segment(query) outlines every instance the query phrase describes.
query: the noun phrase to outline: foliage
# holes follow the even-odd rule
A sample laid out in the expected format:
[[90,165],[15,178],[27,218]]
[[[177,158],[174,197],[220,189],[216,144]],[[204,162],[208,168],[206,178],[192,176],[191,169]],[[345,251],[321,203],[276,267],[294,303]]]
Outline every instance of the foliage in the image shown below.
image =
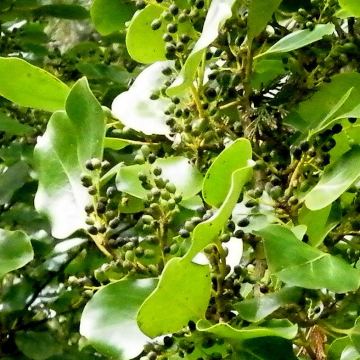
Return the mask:
[[98,0],[88,1],[4,0],[0,2],[0,108],[0,358],[7,360],[109,359],[168,360],[257,360],[360,360],[360,214],[360,136],[358,120],[360,116],[360,9],[358,0]]

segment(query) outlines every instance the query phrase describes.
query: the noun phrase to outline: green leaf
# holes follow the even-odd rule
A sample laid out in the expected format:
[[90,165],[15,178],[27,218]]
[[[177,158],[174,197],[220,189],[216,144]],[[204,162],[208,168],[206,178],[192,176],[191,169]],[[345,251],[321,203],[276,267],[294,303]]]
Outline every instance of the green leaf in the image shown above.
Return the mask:
[[133,2],[126,1],[112,0],[95,0],[91,8],[91,17],[95,27],[98,32],[102,35],[107,35],[113,32],[123,30],[125,29],[125,23],[131,19],[136,9]]
[[84,309],[81,319],[80,326],[80,333],[87,338],[96,349],[103,354],[110,357],[130,359],[135,357],[140,354],[144,346],[150,339],[141,332],[136,323],[136,316],[141,305],[154,289],[157,283],[157,279],[141,279],[139,280],[127,279],[110,284],[100,289],[87,304]]
[[323,208],[334,202],[338,198],[357,180],[360,175],[359,162],[360,164],[360,146],[355,146],[344,154],[336,161],[326,167],[322,176],[318,184],[305,196],[305,204],[308,209],[315,211]]
[[[210,299],[211,287],[210,270],[209,266],[199,265],[192,262],[184,258],[172,258],[166,265],[164,269],[158,285],[154,292],[144,302],[139,311],[137,321],[140,328],[145,334],[153,338],[157,336],[175,332],[180,330],[188,324],[189,320],[196,321],[205,317],[205,313]],[[178,288],[178,292],[173,290]]]
[[68,115],[64,112],[55,112],[49,122],[45,134],[38,140],[34,154],[39,176],[39,185],[35,200],[35,206],[37,210],[47,215],[52,225],[52,235],[57,238],[65,238],[77,230],[85,227],[86,214],[84,208],[92,200],[86,188],[82,186],[80,179],[81,173],[86,172],[85,161],[94,157],[101,159],[103,140],[105,132],[105,117],[101,107],[90,91],[87,84],[86,79],[81,79],[73,87],[66,102]]
[[314,211],[307,209],[305,205],[300,209],[298,217],[299,223],[307,226],[307,230],[306,232],[309,238],[309,244],[315,247],[319,246],[322,242],[328,233],[340,222],[341,216],[341,210],[340,206],[336,203],[327,206],[321,209]]
[[90,15],[89,11],[82,6],[73,4],[48,4],[50,5],[45,5],[37,8],[33,11],[34,15],[38,17],[43,16],[49,16],[63,19],[80,20],[89,19]]
[[351,14],[352,17],[360,17],[360,5],[358,1],[354,0],[339,0],[339,4],[342,8],[344,10]]
[[154,182],[154,176],[151,171],[156,167],[160,167],[162,169],[162,173],[161,177],[176,186],[176,191],[182,195],[183,199],[187,199],[192,197],[198,193],[201,189],[202,179],[202,175],[192,163],[185,157],[168,157],[170,158],[158,159],[152,165],[148,164],[125,166],[120,168],[116,178],[116,183],[119,190],[139,198],[144,199],[148,191],[143,188],[138,177],[139,172],[145,173],[148,177],[150,182]]
[[191,259],[208,245],[216,241],[217,238],[224,225],[230,216],[244,185],[250,180],[253,173],[251,165],[234,171],[231,177],[231,186],[226,198],[221,206],[211,218],[197,225],[194,230],[192,240],[192,244],[190,249],[186,255],[186,257]]
[[231,9],[235,0],[212,0],[208,11],[206,17],[203,29],[201,35],[187,59],[179,75],[171,86],[168,88],[167,93],[170,96],[174,96],[179,94],[192,85],[199,65],[208,46],[218,37],[219,31],[226,21],[233,14]]
[[281,59],[269,59],[263,58],[255,64],[251,81],[251,87],[255,89],[260,90],[263,88],[267,88],[276,79],[282,75],[285,75],[289,70],[285,70],[286,66]]
[[20,231],[11,231],[0,229],[0,279],[7,273],[22,267],[33,259],[34,255],[30,240],[24,232]]
[[278,337],[266,337],[264,338],[256,339],[258,338],[246,340],[240,344],[240,348],[237,352],[237,356],[236,359],[247,360],[298,360],[298,358],[294,355],[292,343],[285,339]]
[[234,305],[240,316],[247,321],[251,322],[255,322],[259,321],[263,319],[278,309],[282,306],[292,303],[297,302],[301,296],[302,292],[302,289],[295,287],[285,287],[280,290],[271,294],[253,298],[254,299],[245,300]]
[[317,41],[321,40],[323,36],[327,35],[331,35],[335,30],[335,24],[317,24],[313,30],[308,29],[295,31],[286,36],[282,38],[276,43],[263,53],[259,54],[255,58],[273,53],[280,53],[289,52],[301,48]]
[[28,358],[36,360],[44,360],[58,353],[60,353],[61,349],[60,345],[55,339],[49,332],[22,331],[16,333],[15,338],[15,342],[18,347]]
[[66,101],[66,112],[77,133],[78,143],[78,157],[80,164],[84,170],[86,160],[93,158],[102,159],[103,144],[105,133],[105,115],[101,106],[91,91],[86,78],[82,78],[75,83]]
[[0,172],[0,205],[3,205],[9,202],[16,190],[20,189],[25,183],[27,178],[29,175],[29,169],[28,165],[24,162],[19,162],[9,167],[2,168]]
[[295,127],[302,132],[307,132],[308,130],[316,128],[320,123],[332,110],[343,96],[352,88],[353,88],[347,100],[339,110],[340,113],[333,114],[334,119],[339,115],[349,112],[359,105],[360,89],[360,74],[351,72],[344,72],[332,77],[330,83],[324,83],[319,86],[318,91],[315,92],[314,95],[307,100],[300,103],[297,110],[290,113],[284,120],[291,125]]
[[15,58],[0,58],[0,77],[2,80],[0,84],[0,95],[13,102],[21,106],[32,107],[48,111],[64,110],[65,101],[70,89],[58,79],[49,73],[42,69],[34,66],[21,59]]
[[[142,10],[136,12],[131,21],[128,28],[126,38],[126,46],[130,56],[136,61],[141,63],[150,64],[157,61],[162,61],[166,60],[166,56],[165,43],[162,37],[167,32],[166,21],[163,20],[160,28],[156,30],[152,30],[151,23],[154,19],[159,19],[165,9],[164,6],[153,3],[148,5]],[[178,23],[178,34],[185,33],[192,35],[193,32],[191,23],[187,21],[183,23]]]
[[252,0],[249,5],[248,26],[248,36],[251,42],[253,38],[257,36],[265,27],[275,11],[278,7],[282,0]]
[[328,360],[356,360],[360,356],[358,353],[358,357],[354,357],[348,356],[342,357],[342,353],[346,350],[344,349],[351,347],[352,345],[351,339],[348,336],[336,339],[332,342],[327,354],[328,358]]
[[170,135],[170,129],[166,122],[169,117],[163,113],[172,102],[169,98],[161,97],[156,100],[151,100],[150,97],[153,93],[159,90],[167,79],[166,75],[162,74],[162,70],[172,65],[172,62],[166,61],[153,64],[141,72],[129,90],[122,93],[115,98],[112,105],[112,112],[122,123],[130,128],[148,135],[158,134],[159,135]]
[[6,115],[4,112],[0,112],[0,131],[3,131],[8,134],[13,135],[23,135],[28,134],[33,131],[32,127],[26,124],[22,124]]
[[280,280],[289,285],[302,287],[310,289],[319,289],[326,288],[331,291],[342,293],[349,291],[354,291],[358,289],[360,277],[358,271],[342,259],[332,256],[298,240],[291,230],[281,225],[270,225],[256,233],[263,237],[266,256],[270,272],[278,277]]
[[352,343],[356,349],[359,355],[360,353],[360,317],[358,317],[355,322],[355,326],[349,331],[349,338],[351,339]]
[[236,170],[248,166],[248,162],[252,156],[252,151],[250,141],[244,138],[243,138],[237,140],[227,148],[221,152],[219,156],[214,161],[206,173],[203,184],[203,197],[206,202],[211,205],[218,208],[224,201],[228,193],[231,186],[231,175]]
[[114,138],[110,138],[106,137],[104,140],[104,148],[109,148],[115,150],[120,150],[130,145],[142,145],[146,144],[145,142],[137,141],[126,139]]
[[286,339],[290,339],[294,338],[297,334],[298,330],[298,326],[294,324],[287,320],[283,320],[275,319],[262,324],[265,326],[248,328],[237,329],[233,327],[226,323],[220,323],[213,325],[207,320],[200,320],[197,324],[197,328],[199,331],[203,331],[212,333],[216,335],[220,338],[226,338],[233,339],[237,341],[242,341],[255,338],[268,337],[282,337]]

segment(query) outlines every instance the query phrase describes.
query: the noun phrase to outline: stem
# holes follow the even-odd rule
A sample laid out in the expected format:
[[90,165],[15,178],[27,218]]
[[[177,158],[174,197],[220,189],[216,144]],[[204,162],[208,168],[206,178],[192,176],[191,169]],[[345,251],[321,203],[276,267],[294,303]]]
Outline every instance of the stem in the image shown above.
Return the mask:
[[200,98],[197,90],[194,85],[191,85],[191,89],[193,96],[195,102],[199,113],[199,117],[203,119],[205,116],[204,110],[202,106]]
[[106,256],[110,258],[114,258],[113,257],[107,249],[102,245],[103,241],[103,237],[101,235],[97,234],[98,235],[91,235],[92,238],[96,245],[102,253]]

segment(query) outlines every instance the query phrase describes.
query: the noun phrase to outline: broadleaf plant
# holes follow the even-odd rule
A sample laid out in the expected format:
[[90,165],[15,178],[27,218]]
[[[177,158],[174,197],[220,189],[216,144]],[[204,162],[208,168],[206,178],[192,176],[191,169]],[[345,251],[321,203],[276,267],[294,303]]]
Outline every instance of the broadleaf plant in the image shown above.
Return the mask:
[[359,270],[360,250],[360,9],[358,0],[66,0],[1,0],[0,11],[0,358],[6,360],[223,360],[360,360],[360,274]]

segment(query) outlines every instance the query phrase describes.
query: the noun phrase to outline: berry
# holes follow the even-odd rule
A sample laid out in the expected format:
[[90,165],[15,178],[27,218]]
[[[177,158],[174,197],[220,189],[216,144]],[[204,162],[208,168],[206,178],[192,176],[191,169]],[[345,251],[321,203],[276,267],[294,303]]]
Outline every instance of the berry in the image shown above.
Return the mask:
[[247,227],[250,223],[249,219],[248,218],[244,218],[240,220],[237,223],[238,226],[241,227]]
[[151,22],[151,26],[152,30],[158,30],[161,26],[161,21],[158,19],[156,19]]
[[167,29],[169,33],[175,33],[178,31],[178,27],[177,24],[171,23],[167,25]]
[[170,4],[169,10],[172,15],[177,15],[179,13],[179,9],[178,6],[177,6],[173,4],[171,6]]

